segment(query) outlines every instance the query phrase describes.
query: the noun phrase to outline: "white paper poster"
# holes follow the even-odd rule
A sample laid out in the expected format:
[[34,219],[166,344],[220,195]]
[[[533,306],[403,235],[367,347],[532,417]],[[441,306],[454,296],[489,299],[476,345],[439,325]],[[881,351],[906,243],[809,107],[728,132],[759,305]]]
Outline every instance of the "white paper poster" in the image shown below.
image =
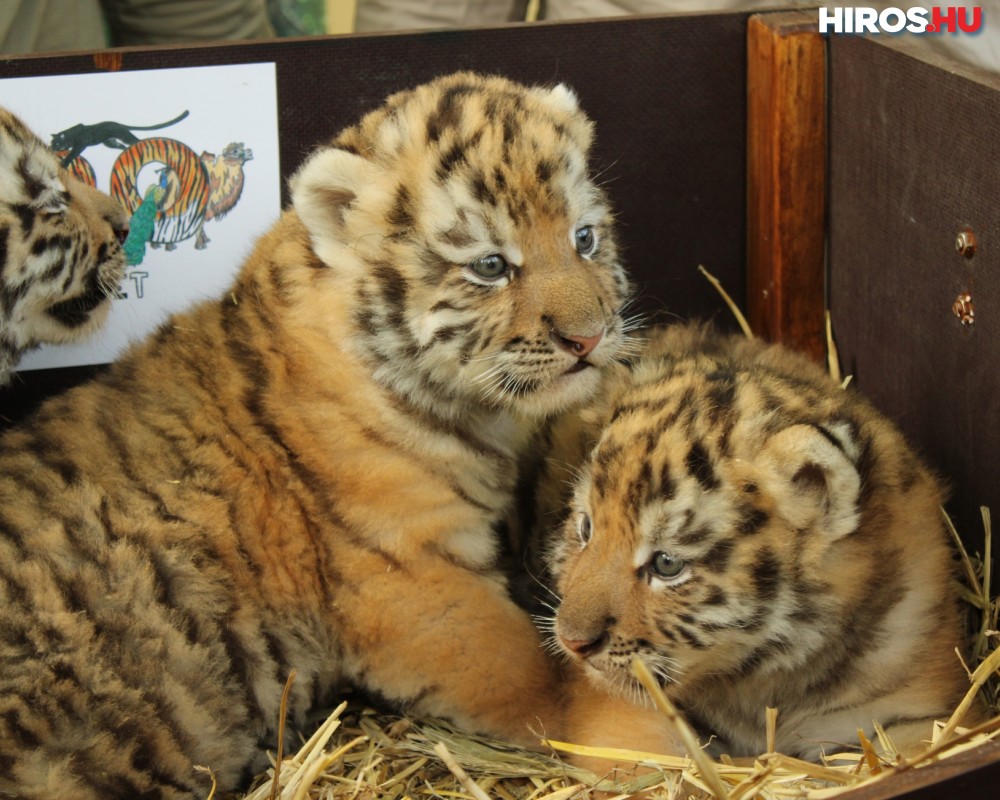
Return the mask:
[[221,296],[260,235],[270,227],[281,212],[275,65],[257,64],[10,79],[0,80],[0,104],[14,112],[59,153],[70,171],[114,196],[132,216],[132,232],[127,243],[129,265],[106,327],[81,344],[45,346],[25,355],[19,369],[34,369],[110,362],[130,343],[142,338],[170,314],[203,299]]

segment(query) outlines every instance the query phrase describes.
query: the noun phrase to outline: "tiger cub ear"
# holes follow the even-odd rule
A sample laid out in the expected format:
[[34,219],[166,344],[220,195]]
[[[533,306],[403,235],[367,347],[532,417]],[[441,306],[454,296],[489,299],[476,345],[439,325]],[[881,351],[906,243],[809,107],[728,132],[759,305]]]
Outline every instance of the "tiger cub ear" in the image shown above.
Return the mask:
[[289,184],[293,206],[311,235],[318,249],[325,244],[341,244],[345,242],[346,220],[347,214],[361,193],[376,183],[379,173],[376,166],[362,156],[340,149],[328,148],[320,151],[309,158],[292,177]]
[[792,525],[799,529],[814,529],[832,539],[838,539],[855,531],[861,519],[858,504],[861,482],[855,463],[858,456],[858,448],[852,437],[848,423],[831,423],[821,427],[805,424],[797,424],[784,429],[768,439],[761,451],[760,462],[768,489],[775,500],[775,505]]
[[554,106],[567,113],[572,113],[579,110],[579,105],[577,96],[573,90],[563,83],[561,83],[547,90],[542,90],[545,94],[547,100]]

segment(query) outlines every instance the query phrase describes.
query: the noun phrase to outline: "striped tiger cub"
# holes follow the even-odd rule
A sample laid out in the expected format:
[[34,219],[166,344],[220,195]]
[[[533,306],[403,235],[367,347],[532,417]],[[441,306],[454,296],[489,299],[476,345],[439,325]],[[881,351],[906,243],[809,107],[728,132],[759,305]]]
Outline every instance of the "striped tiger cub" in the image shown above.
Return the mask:
[[22,121],[6,109],[0,108],[0,387],[8,383],[10,375],[24,353],[43,343],[63,343],[78,340],[103,324],[126,268],[122,246],[128,231],[128,217],[110,197],[75,178],[60,166],[58,158]]
[[[858,742],[858,728],[873,738],[873,719],[881,723],[900,752],[912,755],[930,737],[933,719],[947,719],[970,685],[955,651],[963,646],[963,625],[953,580],[953,553],[940,515],[941,487],[891,424],[855,393],[841,388],[808,360],[780,347],[722,337],[696,326],[654,331],[645,354],[631,369],[621,367],[582,416],[568,415],[548,431],[549,453],[541,477],[544,509],[565,509],[548,554],[558,598],[555,614],[546,620],[553,648],[611,693],[638,701],[642,693],[629,668],[634,657],[643,658],[664,689],[715,751],[753,757],[766,751],[765,707],[778,708],[776,749],[809,760]],[[622,729],[649,723],[648,710],[620,713]],[[573,482],[568,497],[558,497],[565,482]],[[609,726],[593,738],[614,736]]]
[[568,88],[528,88],[501,78],[460,73],[397,94],[310,156],[291,181],[292,206],[259,242],[225,295],[173,317],[97,379],[47,402],[29,421],[0,438],[0,792],[24,798],[187,798],[207,796],[209,781],[194,765],[211,767],[222,791],[239,787],[267,763],[263,748],[274,747],[282,689],[294,669],[288,713],[293,724],[344,684],[361,687],[412,713],[443,716],[466,728],[537,746],[534,730],[559,733],[564,711],[557,676],[529,616],[510,601],[496,560],[499,523],[512,496],[517,461],[540,419],[591,396],[603,369],[629,348],[622,309],[631,288],[619,263],[608,200],[586,173],[593,128]]

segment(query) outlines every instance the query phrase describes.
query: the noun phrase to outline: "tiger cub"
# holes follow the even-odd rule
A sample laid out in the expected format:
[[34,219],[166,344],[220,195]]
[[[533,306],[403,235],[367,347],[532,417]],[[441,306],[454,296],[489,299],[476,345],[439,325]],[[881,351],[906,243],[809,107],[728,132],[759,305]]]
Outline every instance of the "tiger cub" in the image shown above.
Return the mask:
[[[941,487],[893,426],[859,396],[838,386],[810,361],[779,347],[718,336],[701,327],[680,327],[653,332],[645,355],[630,369],[621,368],[581,418],[569,415],[550,430],[546,507],[559,509],[558,488],[581,464],[548,559],[560,600],[551,624],[552,646],[611,692],[638,699],[640,691],[629,669],[634,656],[643,659],[706,742],[712,736],[718,751],[750,757],[765,751],[765,706],[778,708],[777,750],[815,760],[824,751],[840,751],[878,719],[902,753],[913,753],[931,733],[931,721],[948,717],[969,686],[954,650],[963,644],[963,627],[953,582],[953,554],[940,516]],[[638,711],[621,719],[625,727],[644,717]]]
[[128,217],[112,198],[73,177],[59,165],[59,160],[23,122],[7,110],[0,107],[0,386],[5,385],[23,353],[43,343],[63,343],[79,339],[97,328],[106,318],[126,266],[122,245],[128,231]]
[[602,372],[629,344],[621,311],[631,289],[618,259],[608,200],[586,173],[593,128],[568,88],[527,88],[505,79],[460,73],[396,94],[308,158],[291,181],[292,206],[258,243],[228,292],[171,319],[106,373],[50,402],[0,442],[0,790],[24,798],[186,798],[206,796],[209,780],[193,766],[210,766],[222,791],[239,786],[267,763],[263,748],[273,746],[283,686],[294,669],[288,713],[292,724],[344,683],[359,686],[413,713],[447,717],[466,728],[537,746],[535,731],[559,734],[564,711],[557,678],[529,616],[510,601],[497,560],[497,530],[512,496],[516,461],[541,418],[591,396]]

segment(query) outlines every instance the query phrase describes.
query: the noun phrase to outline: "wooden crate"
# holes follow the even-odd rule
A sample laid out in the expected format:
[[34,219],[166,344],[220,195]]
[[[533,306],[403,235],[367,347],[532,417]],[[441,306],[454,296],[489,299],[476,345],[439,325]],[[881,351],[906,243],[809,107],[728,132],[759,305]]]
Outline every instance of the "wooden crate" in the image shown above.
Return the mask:
[[[289,176],[312,147],[375,106],[389,93],[460,68],[499,73],[530,83],[566,82],[575,88],[598,129],[593,162],[619,213],[623,253],[642,294],[642,309],[658,319],[701,317],[732,327],[732,318],[696,267],[706,265],[745,306],[756,330],[822,358],[825,345],[823,313],[829,307],[844,370],[904,431],[953,487],[951,509],[970,550],[982,551],[978,506],[1000,509],[998,397],[1000,224],[995,195],[1000,176],[1000,79],[959,67],[894,37],[820,36],[812,12],[784,12],[753,17],[743,14],[635,18],[429,33],[339,37],[11,58],[0,62],[0,78],[273,61],[277,67],[281,174]],[[845,796],[856,799],[990,797],[1000,776],[1000,747],[987,747]],[[24,416],[46,395],[85,378],[99,367],[27,372],[0,394],[0,425]],[[973,297],[975,322],[966,325],[952,313],[953,302],[964,292]],[[976,234],[976,254],[968,259],[955,251],[956,235],[968,228]]]

